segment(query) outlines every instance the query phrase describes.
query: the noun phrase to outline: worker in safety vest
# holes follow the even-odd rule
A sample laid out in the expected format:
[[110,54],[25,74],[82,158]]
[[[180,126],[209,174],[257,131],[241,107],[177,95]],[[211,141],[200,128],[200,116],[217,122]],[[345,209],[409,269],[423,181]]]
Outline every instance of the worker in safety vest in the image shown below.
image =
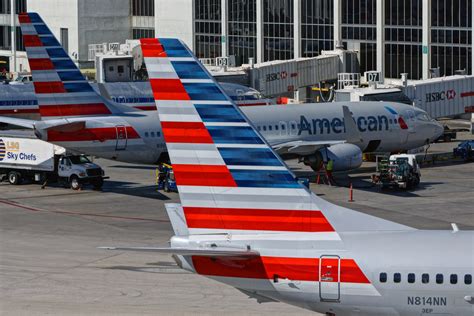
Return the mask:
[[326,164],[326,173],[328,181],[328,184],[331,185],[335,184],[335,181],[333,177],[333,165],[334,163],[332,159],[328,159],[327,163]]

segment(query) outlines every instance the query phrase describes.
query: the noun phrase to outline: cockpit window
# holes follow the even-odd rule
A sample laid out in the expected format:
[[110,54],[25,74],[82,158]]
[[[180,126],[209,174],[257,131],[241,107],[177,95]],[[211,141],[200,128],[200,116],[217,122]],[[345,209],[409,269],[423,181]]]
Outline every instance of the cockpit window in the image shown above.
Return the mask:
[[431,121],[431,119],[426,113],[422,112],[418,113],[417,112],[416,118],[421,121]]

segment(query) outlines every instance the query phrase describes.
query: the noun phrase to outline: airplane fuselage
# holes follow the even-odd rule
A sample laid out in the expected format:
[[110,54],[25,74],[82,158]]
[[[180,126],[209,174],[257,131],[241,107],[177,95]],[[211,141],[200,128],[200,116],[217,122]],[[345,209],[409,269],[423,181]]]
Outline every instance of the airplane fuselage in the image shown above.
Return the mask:
[[[261,259],[243,264],[241,260],[228,258],[214,260],[201,257],[180,257],[180,264],[186,269],[238,288],[250,296],[283,302],[330,315],[474,315],[474,287],[472,283],[474,268],[473,232],[427,231],[415,231],[409,232],[340,232],[338,240],[324,241],[312,239],[310,233],[295,238],[294,234],[276,234],[267,239],[264,235],[241,237],[237,241],[231,240],[227,245],[257,250],[261,255]],[[227,236],[189,236],[203,243],[222,242]]]
[[[420,121],[416,114],[425,114],[425,112],[403,104],[364,102],[362,103],[337,103],[259,106],[240,108],[272,146],[286,142],[299,140],[308,141],[325,141],[344,140],[348,138],[345,128],[342,112],[342,105],[348,105],[363,139],[363,143],[357,144],[363,152],[395,152],[420,147],[437,137],[442,130],[439,124],[430,120]],[[142,111],[102,117],[70,118],[69,121],[86,121],[86,130],[67,133],[49,133],[46,140],[74,151],[124,162],[153,164],[159,161],[166,150],[160,124],[157,126],[157,111]],[[401,116],[406,124],[403,129],[399,122]]]

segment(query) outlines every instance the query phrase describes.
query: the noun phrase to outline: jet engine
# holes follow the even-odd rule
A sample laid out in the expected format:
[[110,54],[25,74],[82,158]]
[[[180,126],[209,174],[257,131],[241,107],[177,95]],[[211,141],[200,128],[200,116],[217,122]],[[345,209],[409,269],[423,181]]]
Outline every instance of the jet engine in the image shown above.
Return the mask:
[[319,149],[315,154],[306,156],[302,158],[304,164],[311,167],[315,171],[319,171],[321,164],[329,159],[333,160],[334,171],[347,171],[361,167],[362,161],[362,151],[358,146],[348,143],[343,144],[338,144],[323,148]]

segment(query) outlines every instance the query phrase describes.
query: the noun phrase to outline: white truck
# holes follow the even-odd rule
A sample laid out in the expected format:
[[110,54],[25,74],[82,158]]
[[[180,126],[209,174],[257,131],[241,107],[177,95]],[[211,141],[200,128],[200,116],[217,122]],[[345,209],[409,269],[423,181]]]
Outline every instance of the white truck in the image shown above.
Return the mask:
[[100,189],[105,178],[103,169],[96,164],[91,162],[86,156],[80,155],[68,155],[64,148],[37,139],[10,137],[4,137],[0,136],[0,180],[7,179],[10,184],[17,185],[25,181],[31,181],[44,184],[48,182],[57,181],[68,184],[72,189],[77,190],[81,188],[83,184],[89,183],[93,185],[95,189]]

